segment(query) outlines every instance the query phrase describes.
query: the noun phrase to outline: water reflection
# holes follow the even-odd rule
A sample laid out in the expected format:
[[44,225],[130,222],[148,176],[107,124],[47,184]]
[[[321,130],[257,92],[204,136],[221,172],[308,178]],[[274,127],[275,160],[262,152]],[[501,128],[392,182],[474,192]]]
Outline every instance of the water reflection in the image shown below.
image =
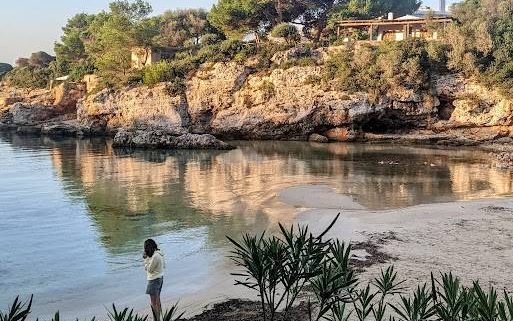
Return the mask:
[[488,153],[470,150],[438,149],[413,147],[333,144],[326,145],[297,142],[235,142],[240,148],[227,152],[191,151],[134,151],[113,149],[109,141],[101,139],[84,140],[29,138],[3,134],[3,138],[13,146],[29,149],[49,149],[53,166],[62,181],[69,196],[83,198],[93,221],[98,228],[102,244],[113,253],[123,253],[137,250],[143,239],[149,235],[162,235],[172,231],[197,227],[207,227],[208,245],[214,247],[225,242],[225,234],[266,229],[274,222],[291,220],[292,209],[277,201],[276,194],[284,188],[301,184],[328,184],[341,193],[353,196],[362,205],[371,209],[395,208],[425,203],[511,194],[513,189],[511,172],[498,170],[490,166]]

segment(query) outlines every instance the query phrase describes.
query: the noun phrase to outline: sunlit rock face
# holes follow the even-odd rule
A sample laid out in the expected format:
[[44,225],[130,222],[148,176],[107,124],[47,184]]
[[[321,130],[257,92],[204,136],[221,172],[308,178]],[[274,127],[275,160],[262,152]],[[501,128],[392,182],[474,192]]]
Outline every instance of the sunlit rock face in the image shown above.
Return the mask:
[[320,130],[363,123],[369,115],[380,115],[390,112],[404,116],[404,121],[415,126],[424,126],[435,113],[438,101],[435,97],[406,91],[399,88],[373,102],[366,93],[347,94],[333,89],[331,85],[321,86],[320,81],[324,73],[324,66],[297,66],[285,69],[277,68],[265,73],[259,72],[248,74],[248,68],[233,62],[203,66],[189,82],[187,94],[190,114],[197,116],[191,118],[200,120],[202,129],[224,137],[256,139],[281,139],[306,140],[309,135]]
[[211,132],[214,119],[216,114],[220,111],[231,107],[234,101],[233,94],[239,90],[253,70],[251,68],[235,63],[207,63],[200,68],[192,78],[187,83],[187,89],[186,94],[188,106],[188,110],[191,120],[192,131],[198,133]]
[[142,129],[147,128],[155,128],[165,130],[171,132],[179,132],[190,125],[187,110],[187,104],[184,97],[171,95],[166,83],[151,88],[145,87],[129,88],[121,91],[117,91],[106,89],[97,94],[89,96],[78,104],[77,117],[80,122],[85,125],[90,125],[96,123],[101,123],[109,131],[114,131],[119,128],[125,127],[138,128]]
[[[249,64],[245,65],[235,62],[206,63],[187,79],[185,93],[172,95],[164,83],[154,87],[127,88],[119,91],[106,90],[88,97],[79,103],[78,118],[83,125],[101,127],[108,131],[124,127],[144,129],[155,128],[171,131],[185,130],[199,134],[212,134],[221,138],[244,139],[305,140],[312,134],[324,134],[334,141],[358,140],[364,137],[363,133],[382,134],[411,134],[429,136],[444,136],[439,139],[456,141],[461,138],[476,141],[494,140],[498,137],[508,137],[512,134],[513,106],[512,101],[457,74],[434,75],[432,91],[417,92],[402,86],[393,87],[386,93],[375,97],[365,93],[348,93],[338,90],[336,84],[324,81],[326,52],[320,52],[317,58],[317,65],[307,66],[275,67],[263,72]],[[495,132],[490,135],[461,130],[463,128],[480,128]]]
[[511,126],[513,123],[513,102],[509,99],[504,98],[496,92],[456,74],[451,74],[437,77],[435,83],[435,88],[439,96],[450,101],[451,112],[447,116],[449,125],[456,126],[469,126],[480,127],[503,126]]

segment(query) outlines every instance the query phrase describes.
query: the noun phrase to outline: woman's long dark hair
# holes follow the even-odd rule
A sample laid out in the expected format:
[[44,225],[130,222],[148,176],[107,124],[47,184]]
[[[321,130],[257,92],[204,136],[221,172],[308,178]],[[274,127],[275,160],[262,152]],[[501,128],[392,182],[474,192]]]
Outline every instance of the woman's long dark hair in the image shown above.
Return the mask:
[[158,250],[158,247],[156,243],[153,239],[147,239],[144,243],[144,251],[147,257],[152,257],[155,251]]

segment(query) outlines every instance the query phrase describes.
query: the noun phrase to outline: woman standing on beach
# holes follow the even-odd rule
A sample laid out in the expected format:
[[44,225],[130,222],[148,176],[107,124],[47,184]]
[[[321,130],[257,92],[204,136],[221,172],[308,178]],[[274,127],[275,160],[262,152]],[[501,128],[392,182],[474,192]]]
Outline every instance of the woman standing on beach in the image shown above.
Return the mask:
[[163,256],[156,243],[153,239],[147,239],[144,244],[144,252],[143,256],[144,260],[144,265],[147,275],[148,284],[147,285],[146,294],[150,295],[151,306],[155,316],[158,316],[155,321],[159,321],[162,310],[161,307],[160,295],[163,283],[164,270],[165,266],[165,261]]

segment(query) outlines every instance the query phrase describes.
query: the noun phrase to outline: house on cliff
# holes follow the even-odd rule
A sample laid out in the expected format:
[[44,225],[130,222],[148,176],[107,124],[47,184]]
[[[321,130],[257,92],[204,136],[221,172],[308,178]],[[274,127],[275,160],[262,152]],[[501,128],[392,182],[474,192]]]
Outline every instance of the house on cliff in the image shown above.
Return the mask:
[[[386,19],[356,20],[343,20],[336,22],[337,36],[347,42],[351,40],[387,41],[399,41],[411,38],[420,38],[428,40],[436,40],[441,38],[444,30],[448,24],[452,23],[453,19],[449,14],[433,12],[423,12],[421,11],[414,14],[395,18],[391,12]],[[366,39],[357,38],[355,35],[362,35],[362,33],[366,35]]]

